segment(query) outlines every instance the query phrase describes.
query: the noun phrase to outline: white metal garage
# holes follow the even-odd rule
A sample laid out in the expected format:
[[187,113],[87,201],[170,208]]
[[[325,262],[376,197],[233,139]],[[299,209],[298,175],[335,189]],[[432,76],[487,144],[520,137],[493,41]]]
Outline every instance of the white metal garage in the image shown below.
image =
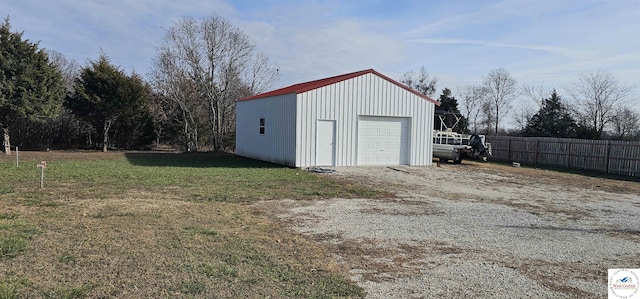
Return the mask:
[[297,167],[375,165],[431,165],[433,124],[435,106],[438,102],[374,70],[366,70],[294,85],[240,100],[236,103],[236,155]]
[[410,118],[392,117],[368,116],[360,116],[358,123],[358,165],[397,165],[409,163],[409,152]]

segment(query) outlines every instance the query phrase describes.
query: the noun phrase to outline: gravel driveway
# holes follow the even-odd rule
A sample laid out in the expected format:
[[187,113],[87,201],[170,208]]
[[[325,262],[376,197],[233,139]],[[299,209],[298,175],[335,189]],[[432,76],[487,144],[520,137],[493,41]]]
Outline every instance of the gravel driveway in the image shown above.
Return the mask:
[[312,237],[329,246],[337,261],[350,269],[348,275],[367,292],[367,298],[601,298],[607,297],[607,268],[640,268],[640,183],[610,180],[542,170],[466,162],[462,165],[444,164],[438,167],[360,167],[336,168],[335,178],[363,182],[377,188],[394,192],[398,197],[386,199],[333,199],[310,201],[296,201],[290,200],[263,202],[258,205],[269,205],[271,211],[295,230]]

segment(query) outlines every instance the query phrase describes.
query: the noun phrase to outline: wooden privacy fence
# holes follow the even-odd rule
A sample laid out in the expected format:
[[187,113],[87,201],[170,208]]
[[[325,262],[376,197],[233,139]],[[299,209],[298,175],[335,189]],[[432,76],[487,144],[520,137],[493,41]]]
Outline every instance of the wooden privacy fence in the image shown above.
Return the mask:
[[492,159],[511,162],[519,162],[525,164],[557,166],[575,169],[592,170],[615,174],[640,177],[640,142],[601,140],[592,140],[557,138],[530,137],[487,136],[487,140],[492,144]]

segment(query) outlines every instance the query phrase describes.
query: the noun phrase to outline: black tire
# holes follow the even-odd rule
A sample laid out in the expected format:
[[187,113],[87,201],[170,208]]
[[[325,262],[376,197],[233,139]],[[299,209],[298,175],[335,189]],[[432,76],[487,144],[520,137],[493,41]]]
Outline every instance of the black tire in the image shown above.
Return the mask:
[[453,162],[455,164],[461,164],[462,160],[463,160],[462,157],[457,158],[459,159],[454,159]]

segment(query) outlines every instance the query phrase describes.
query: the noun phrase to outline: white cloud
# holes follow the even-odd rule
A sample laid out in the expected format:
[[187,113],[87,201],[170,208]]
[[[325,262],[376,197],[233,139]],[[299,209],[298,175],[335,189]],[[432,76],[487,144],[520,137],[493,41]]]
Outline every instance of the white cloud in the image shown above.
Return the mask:
[[413,21],[408,19],[408,22],[416,25],[403,32],[403,37],[412,38],[445,34],[462,30],[470,30],[489,29],[493,25],[508,20],[517,19],[521,20],[530,17],[537,16],[571,5],[562,1],[518,0],[505,0],[492,2],[476,1],[450,2],[443,6],[432,8],[429,3],[425,3],[425,15],[420,19]]
[[380,30],[386,23],[355,18],[343,18],[335,15],[336,8],[323,3],[301,5],[284,8],[277,5],[270,9],[261,9],[254,22],[239,18],[235,20],[243,30],[251,36],[265,53],[278,65],[282,77],[278,85],[282,86],[370,68],[382,69],[404,61],[404,46],[403,42]]
[[573,49],[555,46],[543,45],[523,45],[506,43],[496,42],[490,42],[478,40],[460,39],[414,39],[410,42],[415,42],[429,44],[438,44],[461,45],[472,45],[492,47],[498,47],[513,48],[529,50],[533,50],[553,53],[554,54],[558,54],[570,57],[576,59],[587,59],[593,57],[594,53],[591,51],[577,49]]
[[200,17],[210,15],[215,12],[232,16],[236,12],[233,6],[222,0],[216,0],[203,2],[194,0],[181,1],[121,0],[104,1],[94,0],[77,1],[73,0],[44,1],[34,0],[14,1],[11,6],[0,4],[0,11],[8,11],[14,30],[25,31],[25,37],[34,41],[41,41],[41,46],[57,51],[83,64],[89,59],[97,59],[101,50],[109,56],[114,64],[119,65],[129,71],[134,69],[141,74],[147,72],[157,44],[161,38],[163,30],[181,17],[188,16]]
[[281,41],[289,45],[286,50],[279,53],[281,60],[287,59],[290,64],[282,67],[286,71],[293,72],[296,76],[310,79],[317,79],[322,77],[371,68],[379,68],[401,62],[403,49],[401,44],[392,38],[369,31],[364,25],[356,22],[343,21],[315,30],[295,30],[290,36],[284,37]]
[[215,12],[228,19],[251,37],[256,43],[280,68],[282,75],[280,86],[373,67],[397,80],[404,72],[424,65],[429,72],[441,78],[441,87],[452,87],[471,82],[477,82],[493,68],[505,67],[521,82],[544,81],[550,84],[571,80],[573,75],[579,72],[603,68],[616,74],[624,81],[639,84],[640,41],[634,38],[640,30],[640,22],[635,22],[640,8],[640,1],[565,1],[537,0],[402,2],[344,2],[336,0],[299,2],[291,0],[256,2],[213,0],[208,1],[94,0],[79,1],[75,0],[22,0],[0,2],[0,11],[10,14],[14,30],[25,30],[25,37],[35,41],[40,40],[42,46],[62,53],[82,64],[88,59],[97,59],[101,48],[111,57],[114,64],[143,73],[147,72],[163,30],[184,16],[205,17]]

